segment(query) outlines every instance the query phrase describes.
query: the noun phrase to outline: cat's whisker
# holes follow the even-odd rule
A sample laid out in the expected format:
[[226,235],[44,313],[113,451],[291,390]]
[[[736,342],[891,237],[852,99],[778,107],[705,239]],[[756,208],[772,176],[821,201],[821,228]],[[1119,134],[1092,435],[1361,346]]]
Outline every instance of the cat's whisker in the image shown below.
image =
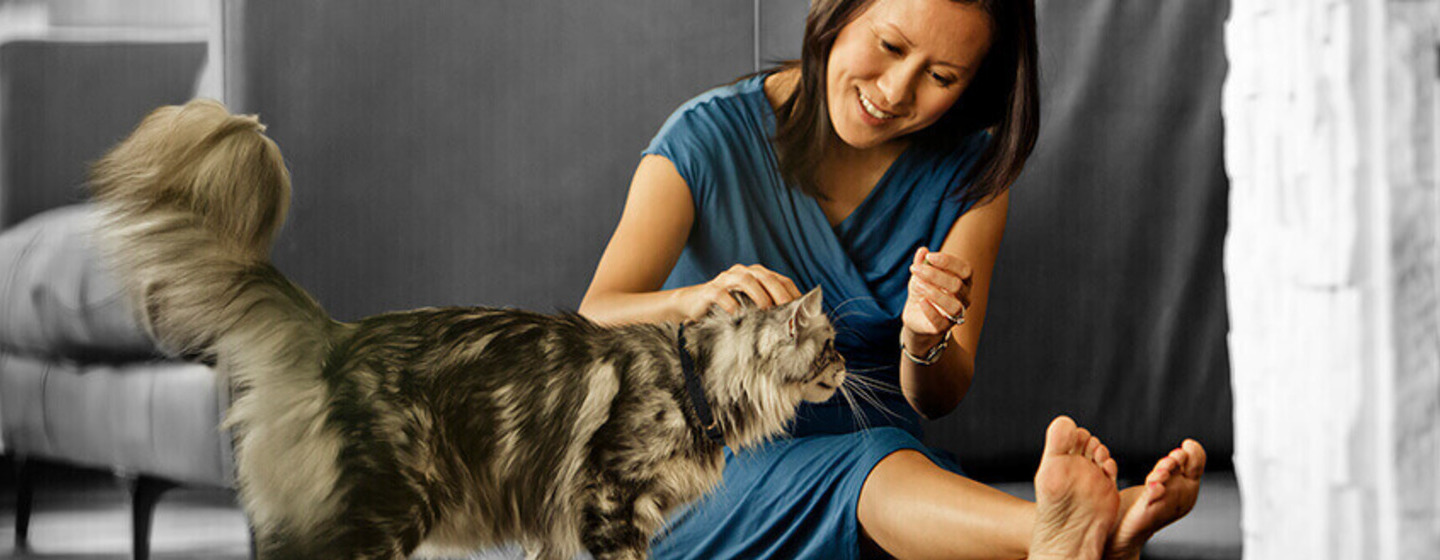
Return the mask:
[[854,337],[858,335],[863,337],[864,333],[863,330],[853,326],[841,324],[836,324],[834,327],[837,337],[845,336],[846,337]]
[[[874,394],[872,389],[861,382],[856,381],[852,386],[854,395],[858,397],[872,407],[878,409],[887,416],[899,420],[903,420],[903,417],[888,408],[880,398]],[[859,376],[847,376],[847,382],[857,377]]]
[[865,368],[851,368],[847,366],[846,370],[848,374],[849,373],[869,373],[889,369],[893,369],[888,366],[877,366]]
[[838,326],[843,326],[848,318],[856,316],[860,316],[863,314],[857,311],[850,313],[837,315],[831,318],[831,324]]
[[842,384],[841,389],[841,395],[845,398],[847,405],[851,412],[852,417],[856,419],[857,426],[862,432],[869,429],[869,425],[868,418],[851,393],[848,387]]
[[[871,382],[880,383],[884,383],[875,380],[867,374],[879,372],[893,371],[893,368],[881,366],[876,367],[852,369],[847,369],[847,374],[865,377],[866,379],[856,382],[870,384]],[[883,385],[888,388],[892,388],[898,390],[898,386],[886,384]]]
[[859,301],[870,300],[874,300],[874,297],[864,296],[857,296],[843,301],[832,308],[830,310],[829,314],[833,315],[833,314],[837,313],[847,305]]
[[840,313],[838,312],[831,315],[832,322],[842,320],[851,317],[861,315],[864,313],[860,310],[855,310],[850,312]]
[[876,379],[858,375],[851,376],[847,375],[847,381],[851,380],[855,383],[865,387],[871,390],[877,390],[894,394],[901,394],[901,388],[897,385],[889,383]]

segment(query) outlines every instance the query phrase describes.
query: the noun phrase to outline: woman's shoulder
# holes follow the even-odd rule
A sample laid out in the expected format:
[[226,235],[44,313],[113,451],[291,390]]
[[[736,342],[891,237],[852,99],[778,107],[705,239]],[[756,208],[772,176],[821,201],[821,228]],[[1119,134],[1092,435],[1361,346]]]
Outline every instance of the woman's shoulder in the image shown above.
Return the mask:
[[692,150],[711,152],[733,148],[737,149],[746,148],[758,138],[765,138],[763,116],[756,107],[756,103],[766,103],[759,79],[754,75],[729,84],[710,89],[685,102],[670,115],[657,133],[647,153],[663,153],[663,144],[678,144]]
[[760,85],[763,81],[757,76],[746,76],[732,83],[709,89],[682,103],[667,119],[666,127],[687,120],[714,121],[748,120],[753,118],[753,108],[754,98],[757,94],[763,99],[763,92]]
[[762,114],[757,112],[753,96],[758,95],[760,104],[766,102],[754,76],[711,89],[687,101],[672,113],[642,154],[663,156],[670,161],[690,188],[697,201],[705,200],[723,182],[720,178],[738,170],[755,168],[756,154],[764,152],[755,148],[767,142]]

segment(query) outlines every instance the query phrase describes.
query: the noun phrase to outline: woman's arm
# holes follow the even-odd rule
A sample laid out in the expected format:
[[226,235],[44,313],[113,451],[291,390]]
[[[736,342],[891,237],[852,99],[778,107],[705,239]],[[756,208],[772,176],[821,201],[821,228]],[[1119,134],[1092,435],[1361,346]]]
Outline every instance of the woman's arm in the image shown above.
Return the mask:
[[1007,191],[963,214],[952,227],[937,254],[925,256],[931,263],[922,265],[912,279],[901,335],[902,344],[914,354],[923,355],[941,341],[950,323],[931,303],[945,309],[964,307],[964,323],[950,328],[952,340],[937,362],[923,367],[900,355],[900,385],[907,400],[924,418],[933,419],[946,415],[956,407],[968,391],[975,369],[975,354],[984,320],[991,278],[1008,213],[1009,192]]
[[694,221],[694,205],[688,186],[671,161],[663,156],[649,155],[643,158],[634,176],[621,219],[603,255],[578,312],[597,322],[607,324],[676,321],[699,318],[716,305],[734,313],[739,305],[730,293],[743,291],[761,308],[782,304],[801,296],[792,281],[759,265],[735,265],[706,283],[665,291],[659,291],[681,254]]
[[641,161],[634,175],[620,221],[603,254],[591,283],[580,305],[579,313],[597,322],[610,324],[683,320],[688,314],[680,305],[679,290],[658,292],[681,254],[694,219],[694,208],[689,188],[670,160],[659,155],[646,155]]

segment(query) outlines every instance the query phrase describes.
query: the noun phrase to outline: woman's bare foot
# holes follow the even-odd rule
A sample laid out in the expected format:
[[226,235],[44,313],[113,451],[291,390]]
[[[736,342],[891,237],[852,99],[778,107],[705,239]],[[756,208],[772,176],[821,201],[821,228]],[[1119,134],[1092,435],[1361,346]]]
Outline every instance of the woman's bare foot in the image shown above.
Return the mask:
[[1036,517],[1030,545],[1030,559],[1099,559],[1118,516],[1119,498],[1115,483],[1117,468],[1106,447],[1068,417],[1060,416],[1053,421],[1047,430],[1045,447],[1035,479],[1036,499]]
[[1200,479],[1205,467],[1206,455],[1202,446],[1194,440],[1187,439],[1167,456],[1159,460],[1146,479],[1145,485],[1128,488],[1120,493],[1122,515],[1115,527],[1115,531],[1105,552],[1105,557],[1110,560],[1134,560],[1139,558],[1142,547],[1155,532],[1189,513],[1197,500]]

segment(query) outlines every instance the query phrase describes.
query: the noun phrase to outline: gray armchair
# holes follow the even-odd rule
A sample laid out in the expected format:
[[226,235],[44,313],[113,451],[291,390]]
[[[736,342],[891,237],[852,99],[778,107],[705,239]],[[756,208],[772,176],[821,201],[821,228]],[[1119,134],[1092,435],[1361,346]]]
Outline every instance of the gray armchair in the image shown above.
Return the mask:
[[94,222],[82,188],[88,162],[126,134],[153,106],[189,100],[205,59],[205,43],[169,43],[70,41],[41,39],[0,44],[0,102],[0,266],[0,442],[20,469],[16,542],[23,548],[31,512],[31,473],[55,462],[114,471],[128,479],[134,498],[134,548],[137,559],[148,556],[148,527],[158,495],[176,483],[228,487],[233,482],[229,439],[217,429],[227,394],[214,372],[205,366],[168,360],[159,356],[110,277],[96,259],[89,237]]

